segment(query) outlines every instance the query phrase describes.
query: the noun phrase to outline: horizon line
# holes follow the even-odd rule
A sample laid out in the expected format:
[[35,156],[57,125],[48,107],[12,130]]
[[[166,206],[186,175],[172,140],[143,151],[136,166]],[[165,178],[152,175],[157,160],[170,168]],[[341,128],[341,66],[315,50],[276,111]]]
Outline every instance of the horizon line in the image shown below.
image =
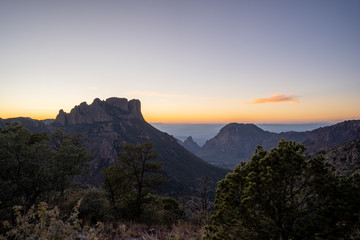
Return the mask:
[[[165,121],[147,121],[146,119],[144,120],[150,124],[187,124],[191,125],[202,124],[221,124],[240,123],[247,124],[245,123],[252,124],[273,124],[271,125],[280,124],[284,125],[286,124],[290,125],[291,124],[298,124],[296,125],[305,124],[334,124],[346,121],[356,120],[360,120],[360,119],[353,118],[351,119],[336,119],[332,120],[316,121],[298,121],[300,122],[292,121],[283,122],[279,121],[280,122],[274,121],[265,122],[255,121],[250,122],[248,121],[220,121],[216,122],[198,121],[187,121],[189,122],[183,121],[179,122]],[[18,118],[28,118],[34,120],[42,121],[49,120],[54,120],[57,118],[36,118],[20,116],[16,116],[18,117],[12,117],[4,118],[0,117],[2,120]]]

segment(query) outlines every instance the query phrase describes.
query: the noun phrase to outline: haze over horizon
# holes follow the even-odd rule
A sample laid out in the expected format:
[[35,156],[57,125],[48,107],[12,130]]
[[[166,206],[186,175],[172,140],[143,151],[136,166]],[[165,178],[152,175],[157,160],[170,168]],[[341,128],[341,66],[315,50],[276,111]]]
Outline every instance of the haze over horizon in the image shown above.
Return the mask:
[[143,117],[149,122],[174,123],[218,123],[241,122],[266,123],[295,123],[336,122],[360,118],[360,1],[260,1],[43,1],[0,1],[0,118],[27,117],[38,119],[55,118],[60,108],[67,112],[85,100],[89,105],[96,98],[122,97],[141,100]]

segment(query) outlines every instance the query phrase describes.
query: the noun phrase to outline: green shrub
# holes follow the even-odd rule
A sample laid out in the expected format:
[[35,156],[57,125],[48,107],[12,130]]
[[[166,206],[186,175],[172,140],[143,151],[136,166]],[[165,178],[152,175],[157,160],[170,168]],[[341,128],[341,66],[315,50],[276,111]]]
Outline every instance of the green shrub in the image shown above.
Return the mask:
[[110,205],[108,200],[107,199],[105,190],[94,188],[88,190],[85,194],[84,198],[82,199],[81,204],[79,208],[79,217],[84,220],[93,224],[99,221],[105,221],[109,219],[110,218],[109,213]]

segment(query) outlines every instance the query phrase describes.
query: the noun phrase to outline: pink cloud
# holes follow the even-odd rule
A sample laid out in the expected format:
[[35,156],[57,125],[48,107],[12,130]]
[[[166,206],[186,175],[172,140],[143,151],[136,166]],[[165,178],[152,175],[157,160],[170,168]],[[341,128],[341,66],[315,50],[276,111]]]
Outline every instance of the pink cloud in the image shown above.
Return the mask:
[[299,102],[298,98],[294,96],[281,94],[276,94],[271,97],[265,98],[258,98],[251,101],[250,104],[255,104],[270,103],[274,103],[289,102],[294,104],[298,104]]

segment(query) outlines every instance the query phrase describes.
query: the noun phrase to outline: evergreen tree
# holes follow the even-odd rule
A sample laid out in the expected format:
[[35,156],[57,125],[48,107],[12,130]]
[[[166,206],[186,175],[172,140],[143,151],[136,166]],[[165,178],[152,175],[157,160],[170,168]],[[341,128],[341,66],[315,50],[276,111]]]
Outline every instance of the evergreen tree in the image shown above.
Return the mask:
[[[4,129],[0,128],[0,215],[2,219],[9,219],[11,212],[11,208],[15,205],[19,205],[23,206],[27,209],[41,200],[51,202],[60,199],[66,189],[72,185],[75,175],[85,174],[87,169],[87,163],[89,156],[82,144],[70,135],[65,134],[61,131],[57,131],[51,138],[45,133],[34,133],[17,124],[8,124]],[[59,138],[60,134],[62,138],[60,142]]]
[[109,167],[103,170],[105,175],[104,188],[109,194],[111,203],[123,212],[123,214],[130,218],[139,219],[143,211],[143,205],[150,199],[149,194],[154,192],[155,189],[165,182],[165,178],[160,174],[162,163],[154,161],[157,155],[151,142],[146,142],[140,145],[125,143],[124,142],[120,156],[115,165]]
[[212,217],[212,224],[208,227],[206,239],[350,239],[359,224],[359,209],[360,203],[359,180],[358,176],[347,177],[334,175],[333,170],[325,166],[321,156],[306,160],[304,155],[305,147],[294,142],[287,142],[282,140],[277,147],[268,152],[259,147],[249,163],[242,163],[219,184],[216,192],[215,211]]

